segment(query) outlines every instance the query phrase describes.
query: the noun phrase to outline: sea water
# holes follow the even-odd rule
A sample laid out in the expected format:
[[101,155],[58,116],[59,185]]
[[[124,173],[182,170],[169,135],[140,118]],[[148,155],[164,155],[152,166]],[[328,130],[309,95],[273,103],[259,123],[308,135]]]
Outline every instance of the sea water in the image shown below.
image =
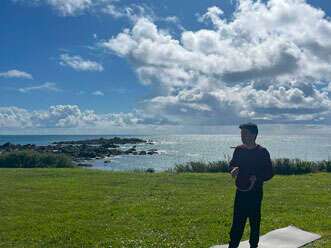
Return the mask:
[[[124,138],[139,138],[147,141],[151,140],[154,144],[128,144],[120,145],[120,150],[126,150],[135,145],[138,152],[142,150],[154,149],[158,149],[158,154],[148,155],[123,155],[107,158],[112,162],[108,163],[104,163],[104,159],[89,161],[93,166],[88,168],[104,170],[131,170],[136,168],[141,169],[153,168],[158,172],[171,168],[180,163],[184,164],[190,161],[199,161],[206,162],[224,160],[232,157],[234,149],[230,147],[242,144],[239,132],[237,135],[135,135],[0,135],[0,145],[9,142],[16,144],[25,144],[48,145],[56,141],[84,140],[88,139],[109,138],[117,137]],[[331,135],[315,135],[311,136],[307,135],[257,135],[256,143],[268,149],[271,159],[280,158],[297,158],[308,161],[318,161],[331,159]]]

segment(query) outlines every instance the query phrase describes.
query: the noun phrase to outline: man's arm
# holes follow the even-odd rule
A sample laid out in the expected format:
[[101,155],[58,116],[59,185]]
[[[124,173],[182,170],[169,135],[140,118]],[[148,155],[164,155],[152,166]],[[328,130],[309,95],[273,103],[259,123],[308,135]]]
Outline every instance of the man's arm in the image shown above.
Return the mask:
[[228,170],[231,174],[231,172],[234,168],[235,167],[239,167],[239,151],[237,147],[236,147],[234,151],[233,156],[229,163]]
[[257,176],[257,180],[260,181],[267,181],[271,179],[274,175],[274,171],[272,165],[271,159],[268,150],[265,149],[263,153],[263,170],[262,174]]
[[266,165],[264,177],[264,181],[270,180],[274,175],[274,171],[273,169],[271,160],[270,155],[268,151],[269,150],[265,150],[266,152],[265,157],[266,161],[265,162]]

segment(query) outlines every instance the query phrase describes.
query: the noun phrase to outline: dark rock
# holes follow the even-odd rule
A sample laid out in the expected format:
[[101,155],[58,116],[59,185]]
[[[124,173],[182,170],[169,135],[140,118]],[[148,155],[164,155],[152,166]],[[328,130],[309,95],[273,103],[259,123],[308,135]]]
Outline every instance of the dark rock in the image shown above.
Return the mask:
[[38,146],[34,144],[16,145],[8,142],[0,146],[0,153],[3,153],[17,151],[30,151],[44,153],[48,153],[65,154],[71,157],[74,162],[79,163],[90,160],[126,154],[141,155],[145,155],[147,154],[152,155],[157,153],[157,149],[151,149],[147,151],[136,151],[136,145],[133,145],[129,150],[123,151],[119,149],[120,146],[115,144],[131,144],[146,143],[146,141],[144,140],[133,138],[123,139],[116,137],[111,139],[106,139],[102,138],[98,139],[75,141],[67,141],[53,142],[54,145]]
[[84,167],[93,167],[93,165],[91,164],[86,163],[88,164],[81,163],[78,163],[77,166]]
[[148,156],[149,155],[158,154],[157,151],[157,149],[150,149],[148,150],[147,151]]
[[135,148],[131,148],[127,150],[126,149],[125,154],[129,154],[130,153],[136,152],[136,149]]
[[87,140],[73,141],[67,141],[53,142],[53,144],[97,144],[101,145],[106,144],[129,144],[146,143],[146,141],[141,139],[135,138],[124,138],[122,139],[118,137],[113,137],[115,138],[107,139],[102,138],[96,139]]

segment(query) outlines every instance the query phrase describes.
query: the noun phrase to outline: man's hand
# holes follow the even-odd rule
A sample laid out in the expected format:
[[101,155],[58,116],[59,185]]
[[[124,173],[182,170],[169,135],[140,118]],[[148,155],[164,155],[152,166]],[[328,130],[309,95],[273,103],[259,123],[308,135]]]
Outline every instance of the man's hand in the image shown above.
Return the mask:
[[256,176],[254,175],[252,176],[250,176],[249,180],[251,181],[251,185],[249,187],[247,191],[251,190],[254,186],[256,180]]
[[251,175],[249,179],[252,183],[253,180],[255,183],[256,179],[256,176],[254,175],[252,177]]
[[234,167],[234,168],[231,172],[232,178],[236,178],[238,174],[239,170],[239,167]]

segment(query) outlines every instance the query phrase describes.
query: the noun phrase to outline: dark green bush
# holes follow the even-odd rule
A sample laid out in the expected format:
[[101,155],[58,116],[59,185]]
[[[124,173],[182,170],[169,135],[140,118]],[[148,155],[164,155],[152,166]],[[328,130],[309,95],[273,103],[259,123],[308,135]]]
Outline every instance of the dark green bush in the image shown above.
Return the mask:
[[72,161],[70,157],[62,154],[42,153],[35,152],[29,151],[21,151],[17,152],[12,152],[0,154],[0,168],[70,168],[77,167]]
[[[281,174],[285,175],[298,174],[312,173],[320,171],[331,172],[331,160],[326,161],[326,160],[314,162],[310,161],[303,161],[297,158],[293,159],[283,158],[279,158],[271,160],[274,170],[275,174]],[[205,163],[201,161],[191,161],[184,164],[175,164],[174,168],[170,168],[166,171],[170,172],[174,172],[178,173],[185,172],[228,172],[229,159],[226,161],[218,161]]]

